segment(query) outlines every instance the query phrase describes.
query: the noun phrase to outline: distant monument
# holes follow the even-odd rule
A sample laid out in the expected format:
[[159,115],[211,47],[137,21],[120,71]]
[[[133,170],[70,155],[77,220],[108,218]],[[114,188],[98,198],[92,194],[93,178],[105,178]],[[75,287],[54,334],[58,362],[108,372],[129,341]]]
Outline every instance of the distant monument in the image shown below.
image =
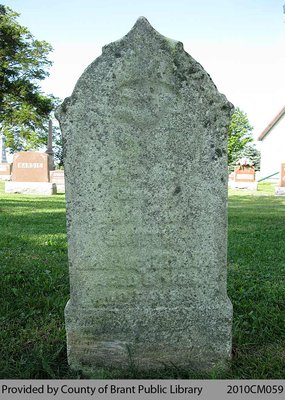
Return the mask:
[[49,172],[50,170],[49,176],[50,182],[55,184],[56,186],[56,192],[59,193],[65,193],[65,183],[64,170],[60,169],[55,170],[54,163],[54,155],[52,141],[52,119],[51,121],[50,119],[49,124],[48,146],[46,153],[49,155]]
[[6,151],[6,147],[5,144],[6,140],[3,134],[1,132],[0,137],[0,150],[1,160],[0,162],[3,163],[7,163]]
[[58,170],[60,169],[56,170],[50,171],[50,182],[55,184],[57,193],[65,193],[65,183],[64,170]]
[[71,294],[65,312],[67,336],[68,359],[72,368],[82,370],[91,377],[94,369],[104,367],[126,368],[131,364],[137,368],[147,370],[169,365],[180,367],[206,369],[226,365],[231,356],[232,305],[227,295],[227,129],[232,111],[232,106],[216,87],[207,73],[183,48],[182,44],[160,35],[143,16],[125,37],[104,47],[102,54],[85,71],[77,83],[71,97],[64,100],[57,113],[64,137],[69,259]]
[[255,169],[252,162],[248,159],[244,157],[237,161],[238,165],[236,165],[234,171],[229,178],[229,186],[233,189],[238,189],[257,190],[257,185]]
[[0,180],[9,180],[11,176],[11,165],[12,164],[8,163],[6,155],[6,148],[5,144],[6,140],[3,134],[1,132],[0,137],[0,158],[1,156],[0,163]]
[[12,181],[17,182],[49,182],[49,158],[48,154],[38,152],[30,151],[24,151],[14,154],[13,161]]
[[282,163],[280,167],[280,175],[279,186],[276,188],[275,193],[275,194],[280,196],[281,195],[285,195],[285,163]]
[[49,166],[48,164],[49,171],[53,171],[55,169],[54,166],[54,161],[53,142],[52,138],[53,134],[52,121],[50,118],[49,122],[48,139],[48,144],[46,152],[47,153],[49,157],[48,158]]
[[49,124],[48,146],[46,153],[49,155],[49,178],[50,182],[55,184],[56,186],[56,192],[59,193],[65,193],[65,183],[64,170],[60,169],[55,170],[54,163],[54,154],[52,142],[52,119],[51,121],[50,119]]
[[54,169],[54,163],[52,145],[52,124],[50,120],[49,123],[48,147],[46,153],[31,151],[24,151],[14,154],[13,159],[13,164],[11,180],[10,182],[6,182],[5,187],[5,192],[10,193],[16,193],[42,195],[51,195],[56,193],[56,184],[51,182],[50,181],[50,174],[51,168]]

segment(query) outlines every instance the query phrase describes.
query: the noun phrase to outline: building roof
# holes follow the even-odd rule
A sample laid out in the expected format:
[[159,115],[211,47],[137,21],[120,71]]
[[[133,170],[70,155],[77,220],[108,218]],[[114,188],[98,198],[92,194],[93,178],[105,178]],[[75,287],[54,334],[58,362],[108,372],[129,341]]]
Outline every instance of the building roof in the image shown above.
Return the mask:
[[274,118],[269,124],[262,132],[259,136],[258,139],[260,141],[262,141],[265,137],[271,130],[279,121],[285,114],[285,105],[281,110]]

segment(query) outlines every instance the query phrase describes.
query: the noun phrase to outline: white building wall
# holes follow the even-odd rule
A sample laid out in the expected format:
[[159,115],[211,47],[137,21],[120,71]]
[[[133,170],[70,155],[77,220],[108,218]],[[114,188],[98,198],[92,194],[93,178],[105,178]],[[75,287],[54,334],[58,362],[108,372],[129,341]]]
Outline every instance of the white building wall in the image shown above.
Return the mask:
[[281,163],[285,163],[285,114],[283,116],[262,141],[261,150],[261,166],[260,177],[263,178],[276,172],[279,172],[280,170]]

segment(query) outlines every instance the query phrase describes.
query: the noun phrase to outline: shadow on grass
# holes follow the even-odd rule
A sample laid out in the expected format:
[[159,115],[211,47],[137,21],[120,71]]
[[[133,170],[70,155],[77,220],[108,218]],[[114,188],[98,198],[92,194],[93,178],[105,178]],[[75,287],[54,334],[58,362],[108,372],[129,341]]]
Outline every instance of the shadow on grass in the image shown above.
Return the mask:
[[1,198],[1,207],[14,207],[33,208],[36,204],[37,210],[44,209],[53,208],[62,208],[63,203],[65,206],[65,198],[63,194],[59,194],[55,196],[47,196],[49,197],[43,196],[37,197],[31,196],[25,195],[27,196],[17,195],[6,195]]

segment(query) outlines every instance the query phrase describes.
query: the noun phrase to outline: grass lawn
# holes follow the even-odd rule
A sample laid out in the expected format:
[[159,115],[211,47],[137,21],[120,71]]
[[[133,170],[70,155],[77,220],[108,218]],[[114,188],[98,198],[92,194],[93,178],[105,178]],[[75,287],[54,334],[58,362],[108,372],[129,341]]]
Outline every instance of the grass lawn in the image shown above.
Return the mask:
[[[1,226],[0,241],[1,286],[0,341],[0,378],[12,379],[51,378],[79,378],[80,374],[69,371],[66,358],[66,346],[63,311],[69,295],[64,195],[41,197],[18,195],[9,195],[4,193],[4,184],[0,182],[0,222]],[[214,372],[209,375],[174,368],[170,368],[148,374],[139,373],[132,369],[126,372],[99,370],[96,378],[182,378],[198,378],[285,379],[285,248],[284,244],[285,230],[285,198],[273,196],[273,186],[262,184],[257,192],[241,191],[230,191],[229,204],[228,293],[234,307],[233,336],[233,358],[229,372]]]

